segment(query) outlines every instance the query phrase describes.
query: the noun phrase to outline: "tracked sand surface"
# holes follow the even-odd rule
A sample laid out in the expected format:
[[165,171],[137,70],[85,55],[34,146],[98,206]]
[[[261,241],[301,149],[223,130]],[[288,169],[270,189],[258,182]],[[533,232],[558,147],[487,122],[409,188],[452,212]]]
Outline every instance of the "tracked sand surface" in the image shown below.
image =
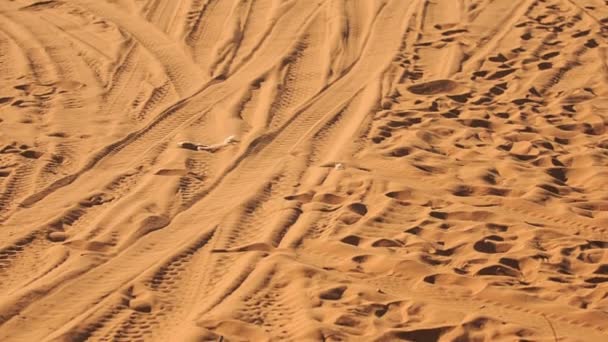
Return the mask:
[[226,0],[2,0],[0,4],[0,341],[292,341],[311,340],[340,341],[608,341],[608,5],[602,0]]

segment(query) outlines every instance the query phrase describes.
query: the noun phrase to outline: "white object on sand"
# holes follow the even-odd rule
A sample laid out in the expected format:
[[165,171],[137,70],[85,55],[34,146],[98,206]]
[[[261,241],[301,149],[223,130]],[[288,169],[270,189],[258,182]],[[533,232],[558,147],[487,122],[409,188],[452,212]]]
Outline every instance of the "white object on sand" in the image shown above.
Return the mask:
[[229,144],[235,142],[237,142],[238,141],[234,135],[231,135],[226,138],[225,137],[224,144]]

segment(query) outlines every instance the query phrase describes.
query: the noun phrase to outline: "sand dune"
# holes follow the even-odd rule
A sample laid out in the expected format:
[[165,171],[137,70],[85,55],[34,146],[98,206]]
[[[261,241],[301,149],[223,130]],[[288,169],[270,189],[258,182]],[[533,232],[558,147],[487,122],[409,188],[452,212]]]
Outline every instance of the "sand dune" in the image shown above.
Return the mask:
[[608,2],[598,0],[2,0],[0,12],[0,341],[608,341]]

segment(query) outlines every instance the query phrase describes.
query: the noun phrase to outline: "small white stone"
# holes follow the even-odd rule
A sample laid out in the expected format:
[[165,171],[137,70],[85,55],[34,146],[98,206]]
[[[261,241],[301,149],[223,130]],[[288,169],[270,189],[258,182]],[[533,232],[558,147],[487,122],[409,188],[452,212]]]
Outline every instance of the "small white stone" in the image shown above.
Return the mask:
[[233,135],[231,135],[226,138],[225,138],[224,142],[225,144],[229,144],[237,141],[236,137]]
[[345,168],[345,166],[341,163],[336,163],[334,167],[334,169],[340,171],[340,170],[344,170]]

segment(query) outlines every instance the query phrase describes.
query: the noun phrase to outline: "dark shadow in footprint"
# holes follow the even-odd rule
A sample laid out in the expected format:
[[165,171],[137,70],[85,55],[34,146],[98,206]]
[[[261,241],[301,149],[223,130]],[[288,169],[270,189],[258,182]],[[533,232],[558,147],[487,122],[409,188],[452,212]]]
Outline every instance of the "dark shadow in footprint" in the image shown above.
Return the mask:
[[514,277],[518,278],[521,276],[519,272],[515,270],[505,266],[499,265],[493,265],[481,269],[476,273],[477,275],[498,276],[503,276]]
[[367,207],[365,204],[361,203],[353,203],[348,206],[348,209],[350,209],[350,210],[362,216],[363,216],[368,212]]
[[572,38],[577,38],[582,37],[587,35],[592,31],[590,30],[584,30],[586,31],[582,31],[571,35]]
[[324,291],[320,293],[319,297],[322,299],[327,300],[337,300],[341,299],[343,294],[346,290],[348,286],[341,286],[333,288]]
[[315,196],[314,200],[324,203],[334,205],[342,203],[344,200],[344,198],[330,193],[325,193],[327,194],[323,194]]
[[566,173],[567,169],[565,168],[561,168],[557,167],[559,168],[551,168],[546,171],[549,175],[558,180],[562,182],[566,182],[568,179]]
[[598,284],[608,282],[608,277],[593,277],[585,280],[585,282],[593,284]]
[[585,46],[588,48],[595,48],[599,46],[599,44],[593,39],[591,39],[589,40],[585,43]]
[[447,219],[448,215],[447,213],[443,212],[435,211],[431,211],[429,214],[429,216],[439,219],[443,219],[441,220]]
[[466,94],[447,95],[448,98],[456,102],[461,103],[465,103],[473,96],[472,93],[464,93]]
[[554,51],[556,52],[552,52],[544,54],[541,57],[541,59],[546,60],[553,58],[559,55],[561,53],[558,51]]
[[408,233],[414,235],[418,235],[422,232],[422,228],[420,227],[415,227],[408,229],[403,232]]
[[399,247],[403,245],[399,242],[394,240],[386,239],[380,239],[372,243],[372,247]]
[[350,245],[357,246],[359,245],[361,240],[360,237],[354,235],[350,235],[345,237],[340,241],[342,242]]
[[490,80],[494,80],[499,79],[508,75],[516,71],[517,69],[510,68],[510,69],[501,70],[494,73],[487,77],[489,78],[486,79]]
[[454,109],[452,109],[447,112],[442,114],[441,115],[445,118],[451,119],[455,118],[458,118],[460,114],[460,110]]
[[453,29],[455,30],[450,30],[442,32],[442,35],[447,36],[459,33],[469,32],[465,29]]
[[492,235],[484,238],[476,242],[473,247],[477,251],[483,253],[489,254],[500,253],[504,253],[510,250],[514,246],[509,243],[502,243],[503,239],[500,236]]
[[433,342],[437,342],[443,333],[449,329],[449,327],[438,327],[440,328],[420,329],[408,331],[403,331],[395,332],[394,334],[397,339],[409,341],[418,341]]
[[486,226],[489,229],[495,231],[501,232],[505,232],[508,230],[508,226],[506,225],[494,223],[487,223]]
[[444,79],[442,80],[437,80],[414,85],[407,88],[408,91],[414,94],[421,95],[434,95],[444,93],[448,93],[460,88],[460,83],[450,80]]
[[464,185],[458,185],[457,187],[452,190],[452,194],[456,196],[463,197],[467,197],[472,195],[473,193],[474,195],[474,188],[470,186]]
[[466,126],[474,128],[491,128],[492,124],[492,122],[488,120],[478,119],[468,119],[464,120],[460,120],[461,123]]
[[42,153],[37,151],[31,150],[21,151],[20,155],[26,158],[32,159],[36,159],[40,158],[41,155],[42,157]]
[[391,151],[388,155],[394,157],[403,157],[408,155],[411,153],[411,149],[410,149],[406,147],[401,147],[403,148],[397,148]]
[[303,193],[301,194],[300,194],[285,196],[284,199],[289,201],[294,200],[302,202],[310,202],[312,199],[313,195],[310,193]]
[[520,268],[519,261],[515,259],[505,257],[500,259],[499,262],[500,263],[514,269],[519,270],[520,270]]
[[384,195],[387,196],[387,197],[399,200],[406,200],[412,197],[412,191],[407,189],[406,190],[396,191],[389,192]]
[[509,60],[504,56],[505,55],[499,53],[498,55],[494,56],[488,58],[489,61],[497,63],[503,63]]

